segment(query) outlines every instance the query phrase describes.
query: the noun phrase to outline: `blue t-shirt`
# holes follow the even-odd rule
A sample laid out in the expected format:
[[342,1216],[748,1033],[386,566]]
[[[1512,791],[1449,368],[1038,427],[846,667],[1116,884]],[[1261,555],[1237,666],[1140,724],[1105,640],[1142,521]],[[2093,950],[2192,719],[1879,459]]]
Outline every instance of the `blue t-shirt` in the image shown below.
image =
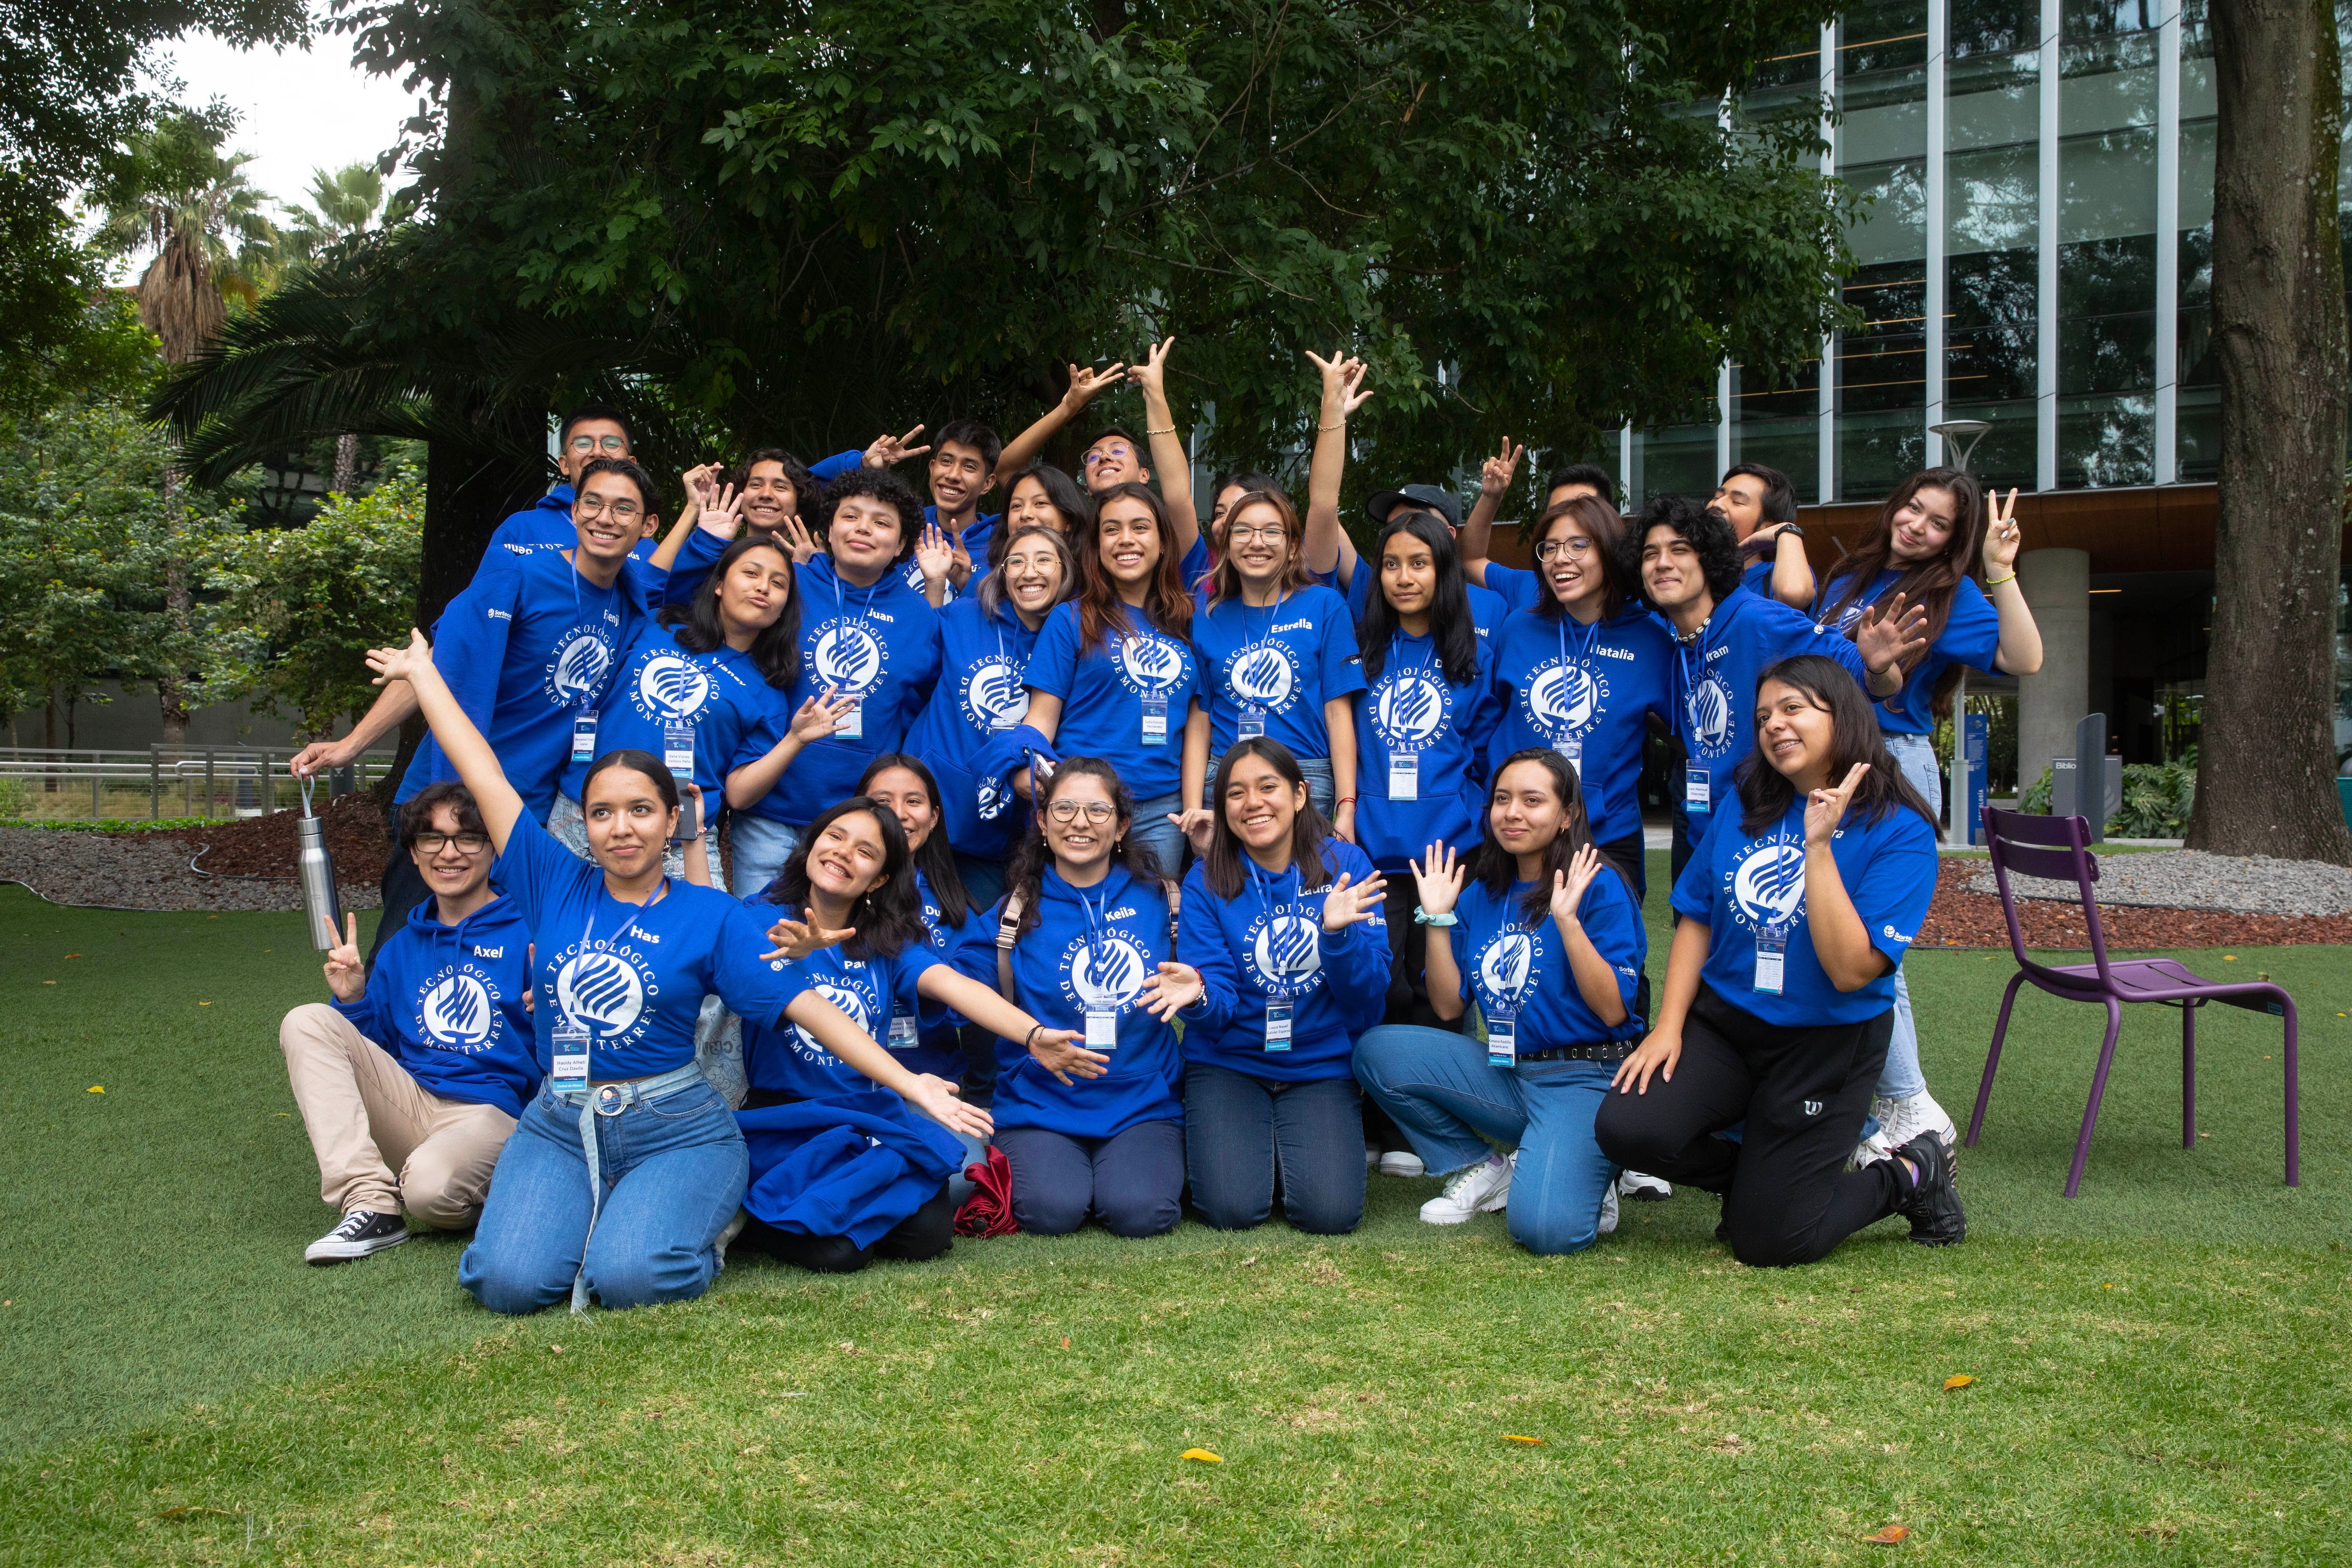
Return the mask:
[[1531,609],[1508,616],[1499,636],[1495,676],[1501,714],[1487,752],[1489,779],[1511,753],[1528,747],[1574,748],[1592,836],[1598,843],[1608,844],[1641,829],[1639,782],[1649,713],[1671,721],[1675,650],[1672,637],[1659,622],[1637,605],[1613,618],[1586,626],[1564,613],[1557,621]]
[[[1071,888],[1050,864],[1043,872],[1038,923],[1022,934],[1010,956],[1015,1004],[1045,1026],[1085,1033],[1087,1008],[1099,1005],[1117,1012],[1116,1044],[1104,1076],[1061,1084],[1018,1042],[997,1040],[999,1072],[992,1110],[996,1127],[1038,1127],[1081,1138],[1108,1138],[1144,1121],[1181,1119],[1181,1060],[1174,1028],[1144,1009],[1141,986],[1173,952],[1168,902],[1158,884],[1137,881],[1115,867],[1101,882],[1083,889]],[[967,973],[996,984],[994,935],[1003,910],[1003,901],[985,917],[990,941],[965,948]]]
[[[1493,632],[1509,612],[1501,596],[1465,579],[1464,585],[1475,632],[1483,644],[1490,644]],[[1354,573],[1345,590],[1351,621],[1360,629],[1380,574],[1376,563],[1360,557]],[[1318,583],[1337,588],[1337,572],[1315,574]]]
[[938,614],[942,655],[940,677],[928,702],[908,732],[906,750],[923,758],[937,778],[941,797],[939,804],[950,844],[959,851],[992,858],[1009,858],[1024,825],[1023,814],[1008,811],[993,821],[979,816],[975,767],[991,735],[1021,724],[1030,704],[1024,676],[1040,633],[1029,630],[1008,602],[993,620],[984,617],[977,598],[961,598]]
[[1485,588],[1501,600],[1507,614],[1531,610],[1541,599],[1545,591],[1541,577],[1536,570],[1512,567],[1489,560],[1485,570]]
[[[692,729],[693,780],[703,791],[705,816],[717,812],[726,775],[751,737],[768,727],[780,735],[789,726],[792,714],[786,691],[770,685],[750,656],[722,646],[709,654],[690,654],[677,643],[674,628],[650,622],[643,628],[599,714],[596,756],[635,747],[666,762],[668,727],[677,722]],[[566,764],[560,788],[566,799],[579,803],[590,762],[573,761]]]
[[704,996],[715,993],[751,1026],[772,1026],[810,983],[801,965],[760,956],[770,949],[763,924],[740,901],[716,889],[671,879],[661,896],[645,907],[623,903],[606,891],[604,870],[562,846],[534,821],[519,819],[494,869],[494,881],[520,908],[536,947],[536,1058],[541,1073],[551,1069],[553,1028],[567,1016],[589,1029],[592,1081],[665,1073],[695,1060],[695,1030]]
[[[1801,654],[1821,654],[1845,666],[1867,692],[1867,674],[1855,646],[1845,637],[1821,629],[1801,612],[1740,587],[1721,601],[1693,642],[1675,641],[1673,673],[1677,734],[1693,765],[1707,770],[1708,808],[1686,807],[1696,837],[1708,811],[1737,810],[1731,771],[1754,747],[1754,704],[1760,672],[1781,659]],[[1679,805],[1686,800],[1686,784],[1678,780],[1674,795]]]
[[[1885,973],[1854,992],[1839,992],[1828,979],[1811,945],[1805,896],[1804,800],[1800,795],[1779,820],[1752,836],[1744,831],[1738,800],[1726,800],[1675,884],[1671,903],[1677,913],[1706,924],[1710,935],[1703,979],[1723,1000],[1771,1024],[1801,1027],[1868,1021],[1894,1005],[1895,972],[1928,910],[1938,876],[1934,831],[1916,812],[1896,806],[1874,822],[1863,822],[1853,810],[1832,837],[1832,852],[1842,882],[1875,949],[1890,960]],[[1778,994],[1754,990],[1759,928],[1786,923],[1781,989]]]
[[[1264,1079],[1297,1081],[1350,1077],[1353,1037],[1382,1021],[1391,960],[1384,919],[1376,902],[1370,920],[1349,926],[1336,935],[1321,931],[1323,900],[1343,873],[1360,884],[1375,874],[1363,851],[1341,839],[1326,840],[1321,853],[1330,879],[1320,888],[1301,891],[1297,865],[1269,877],[1244,858],[1247,886],[1229,902],[1210,891],[1204,864],[1194,864],[1184,883],[1176,958],[1200,970],[1206,992],[1202,1002],[1185,1013],[1184,1058]],[[1266,1009],[1278,1002],[1292,1008],[1289,1047],[1267,1049]]]
[[[805,984],[842,1011],[858,1028],[877,1043],[892,1042],[894,1016],[915,1020],[922,1005],[916,987],[923,973],[940,960],[929,946],[911,946],[894,956],[851,957],[837,944],[818,949],[798,963]],[[799,1025],[755,1022],[747,1016],[743,1026],[747,1078],[751,1087],[813,1099],[869,1092],[878,1087],[863,1073],[841,1061]],[[783,906],[755,903],[744,906],[754,921],[798,914]]]
[[[510,514],[493,532],[486,551],[486,557],[509,550],[560,550],[572,548],[577,544],[577,527],[571,512],[576,497],[572,485],[558,484],[531,508]],[[632,555],[641,561],[649,561],[659,542],[656,538],[646,538],[634,546]]]
[[[1421,858],[1433,842],[1468,847],[1481,838],[1477,825],[1487,776],[1486,755],[1500,710],[1494,682],[1494,657],[1488,642],[1475,643],[1476,671],[1467,683],[1451,683],[1443,669],[1433,637],[1414,637],[1399,631],[1393,637],[1379,674],[1354,704],[1358,760],[1357,842],[1382,871],[1410,874],[1408,861]],[[1391,795],[1410,778],[1412,799]]]
[[1769,552],[1742,570],[1741,584],[1751,592],[1769,598],[1772,596],[1772,579],[1776,565],[1775,556]]
[[[484,561],[475,578],[447,606],[436,628],[433,662],[457,701],[495,752],[504,773],[533,817],[544,822],[571,753],[575,720],[596,713],[610,689],[622,655],[647,622],[643,584],[634,563],[626,563],[613,587],[600,590],[581,576],[558,551],[513,547]],[[395,798],[405,802],[434,783],[458,778],[436,741],[429,737],[417,750]]]
[[424,1089],[441,1099],[495,1106],[518,1118],[541,1078],[527,999],[529,931],[514,900],[498,896],[452,927],[440,923],[436,900],[428,896],[412,909],[406,923],[378,950],[359,1003],[332,1002],[337,1012],[398,1061]]
[[1352,620],[1344,599],[1331,588],[1311,584],[1285,594],[1276,605],[1252,607],[1236,599],[1218,601],[1192,619],[1192,639],[1209,696],[1213,758],[1222,756],[1237,740],[1237,727],[1245,709],[1262,714],[1265,733],[1301,758],[1322,759],[1331,754],[1323,703],[1364,690]]
[[[1063,711],[1054,737],[1054,749],[1062,757],[1096,756],[1110,763],[1139,803],[1178,792],[1181,782],[1184,728],[1192,708],[1203,700],[1199,666],[1189,643],[1151,627],[1139,609],[1126,606],[1130,630],[1108,627],[1095,647],[1080,652],[1078,605],[1066,601],[1055,608],[1036,639],[1024,679],[1029,689],[1062,699]],[[1146,702],[1164,703],[1165,738],[1145,736]]]
[[[1902,692],[1877,704],[1880,727],[1888,733],[1926,734],[1933,732],[1932,701],[1936,685],[1946,669],[1954,664],[1990,672],[2000,646],[1999,614],[1973,577],[1962,577],[1954,591],[1947,621],[1916,667],[1908,672]],[[1832,630],[1850,639],[1862,616],[1887,595],[1904,574],[1891,570],[1883,571],[1870,588],[1843,610]],[[1817,597],[1812,611],[1817,624],[1826,625],[1826,617],[1845,594],[1845,580],[1834,577]]]
[[1626,1019],[1614,1026],[1602,1023],[1586,1003],[1569,963],[1565,942],[1548,910],[1530,925],[1523,920],[1519,906],[1532,884],[1517,880],[1500,896],[1489,891],[1482,881],[1467,880],[1457,901],[1451,940],[1465,998],[1475,998],[1483,1018],[1492,1019],[1499,1008],[1516,1013],[1516,1049],[1520,1056],[1564,1047],[1638,1038],[1644,1026],[1632,1007],[1646,958],[1646,931],[1640,910],[1622,878],[1605,865],[1580,899],[1577,916],[1588,939],[1614,973]]

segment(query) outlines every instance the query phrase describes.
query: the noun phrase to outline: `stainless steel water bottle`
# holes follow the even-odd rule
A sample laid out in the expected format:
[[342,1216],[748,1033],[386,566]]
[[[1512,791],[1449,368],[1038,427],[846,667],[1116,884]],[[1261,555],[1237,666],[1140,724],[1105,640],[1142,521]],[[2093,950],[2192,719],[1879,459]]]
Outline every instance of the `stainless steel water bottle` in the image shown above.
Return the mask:
[[312,814],[311,796],[315,781],[307,777],[301,781],[303,816],[297,822],[299,849],[298,868],[311,941],[315,949],[325,951],[341,943],[343,926],[333,863],[324,842],[324,822]]

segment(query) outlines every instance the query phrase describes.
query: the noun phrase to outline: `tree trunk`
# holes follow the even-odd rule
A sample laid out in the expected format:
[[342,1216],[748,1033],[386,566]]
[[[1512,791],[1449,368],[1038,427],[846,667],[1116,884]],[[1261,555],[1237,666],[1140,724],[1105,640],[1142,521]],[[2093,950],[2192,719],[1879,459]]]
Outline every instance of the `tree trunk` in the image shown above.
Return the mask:
[[356,481],[358,460],[358,437],[356,434],[346,433],[337,437],[331,489],[334,493],[349,497]]
[[2352,842],[2334,787],[2335,621],[2343,534],[2347,368],[2347,323],[2337,212],[2338,149],[2343,120],[2336,35],[2331,0],[2214,0],[2219,121],[2215,177],[2211,351],[2218,358],[2222,401],[2216,575],[2196,803],[2186,843],[2209,851],[2352,863]]
[[422,557],[415,626],[429,632],[448,601],[470,582],[491,534],[508,514],[532,507],[547,489],[545,459],[541,455],[487,451],[436,440],[428,447],[425,514],[422,540]]
[[156,678],[164,745],[184,746],[189,718],[184,671],[179,665],[177,649],[184,646],[193,614],[193,597],[187,563],[175,556],[166,562],[165,602],[169,633],[167,637],[168,661]]

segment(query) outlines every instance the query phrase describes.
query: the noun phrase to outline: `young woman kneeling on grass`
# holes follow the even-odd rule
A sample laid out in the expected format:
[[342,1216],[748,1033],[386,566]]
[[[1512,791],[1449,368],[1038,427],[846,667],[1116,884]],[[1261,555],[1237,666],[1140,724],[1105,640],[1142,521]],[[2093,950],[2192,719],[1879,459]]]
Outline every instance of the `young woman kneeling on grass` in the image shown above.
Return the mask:
[[1351,1231],[1362,1218],[1366,1168],[1359,1093],[1349,1065],[1352,1037],[1377,1023],[1385,1010],[1390,956],[1381,910],[1386,886],[1360,847],[1333,837],[1329,822],[1310,802],[1307,783],[1297,760],[1279,741],[1259,738],[1241,742],[1224,755],[1211,794],[1218,814],[1195,830],[1196,862],[1186,879],[1176,954],[1202,975],[1206,994],[1196,1016],[1187,1013],[1183,1043],[1186,1152],[1193,1205],[1208,1224],[1222,1229],[1254,1227],[1272,1214],[1278,1175],[1285,1215],[1296,1228],[1321,1235]]
[[[892,1058],[920,1051],[919,1016],[926,1003],[954,1009],[997,1034],[1048,1050],[1066,1047],[1077,1035],[1045,1026],[981,984],[950,968],[928,942],[912,857],[898,815],[872,796],[858,795],[818,814],[764,898],[783,913],[768,936],[788,952],[818,942],[803,963],[810,984],[875,1040],[887,1040]],[[877,1257],[921,1261],[946,1252],[952,1242],[953,1208],[946,1183],[965,1163],[966,1146],[908,1115],[898,1094],[877,1091],[872,1064],[842,1060],[812,1030],[778,1026],[746,1026],[749,1093],[741,1122],[756,1131],[791,1121],[796,1130],[820,1131],[822,1109],[841,1105],[902,1122],[920,1132],[932,1158],[909,1145],[904,1152],[929,1177],[920,1191],[903,1182],[822,1208],[800,1202],[814,1173],[803,1165],[772,1175],[764,1159],[751,1184],[743,1241],[803,1268],[827,1272],[855,1272]],[[986,1113],[950,1100],[978,1149],[990,1128]],[[899,1068],[899,1076],[929,1087],[936,1106],[948,1080]],[[807,1103],[807,1115],[782,1119],[764,1115],[765,1109]]]
[[[1746,1266],[1782,1266],[1818,1260],[1851,1234],[1894,1213],[1910,1217],[1915,1242],[1948,1246],[1966,1234],[1948,1151],[1933,1130],[1923,1130],[1885,1161],[1848,1171],[1894,1028],[1895,973],[1927,911],[1937,875],[1934,835],[1927,807],[1890,757],[1869,704],[1842,664],[1806,654],[1775,663],[1759,678],[1755,751],[1735,773],[1740,811],[1718,811],[1673,891],[1677,924],[1657,1026],[1621,1067],[1597,1124],[1601,1144],[1614,1160],[1724,1194],[1723,1237]],[[1716,1134],[1745,1122],[1737,1144]]]
[[[1449,846],[1431,845],[1413,868],[1421,894],[1417,920],[1446,930],[1451,942],[1432,942],[1425,952],[1432,1005],[1444,1018],[1458,1018],[1475,994],[1487,1032],[1485,1045],[1466,1035],[1404,1024],[1371,1029],[1357,1043],[1356,1076],[1404,1131],[1431,1173],[1452,1173],[1442,1193],[1421,1208],[1424,1222],[1453,1225],[1506,1206],[1511,1237],[1538,1255],[1580,1251],[1616,1226],[1616,1170],[1594,1138],[1594,1120],[1615,1065],[1632,1048],[1643,1021],[1631,1010],[1646,954],[1646,934],[1633,894],[1592,844],[1576,771],[1555,750],[1533,747],[1509,755],[1494,778],[1480,845],[1463,861]],[[1488,1142],[1516,1148],[1507,1161]]]
[[[692,1298],[705,1290],[722,1262],[718,1241],[741,1201],[748,1170],[744,1138],[722,1097],[701,1077],[694,1053],[694,1030],[705,994],[715,994],[750,1024],[789,1019],[889,1086],[935,1102],[934,1115],[969,1117],[945,1085],[919,1085],[814,989],[800,964],[765,948],[756,919],[727,894],[666,877],[661,852],[677,826],[677,786],[659,758],[628,750],[599,758],[583,782],[582,801],[593,864],[583,863],[530,817],[490,749],[440,679],[421,633],[406,647],[368,654],[380,680],[408,680],[441,748],[472,793],[498,859],[492,876],[520,910],[533,940],[537,1065],[547,1075],[501,1152],[474,1240],[460,1263],[459,1282],[493,1311],[526,1313],[567,1299],[583,1310],[592,1295],[612,1309]],[[688,872],[709,876],[698,839],[688,847]]]
[[994,918],[996,949],[971,943],[962,950],[974,971],[993,962],[993,980],[1012,1002],[1058,1031],[1052,1040],[999,1039],[995,1143],[1011,1165],[1013,1215],[1021,1230],[1048,1236],[1072,1234],[1092,1215],[1117,1236],[1138,1237],[1163,1234],[1178,1224],[1184,1173],[1181,1059],[1170,1016],[1187,1008],[1188,1028],[1203,994],[1199,973],[1174,960],[1172,886],[1157,879],[1157,862],[1135,834],[1133,797],[1108,763],[1089,756],[1065,759],[1037,792],[1040,827],[1017,855]]

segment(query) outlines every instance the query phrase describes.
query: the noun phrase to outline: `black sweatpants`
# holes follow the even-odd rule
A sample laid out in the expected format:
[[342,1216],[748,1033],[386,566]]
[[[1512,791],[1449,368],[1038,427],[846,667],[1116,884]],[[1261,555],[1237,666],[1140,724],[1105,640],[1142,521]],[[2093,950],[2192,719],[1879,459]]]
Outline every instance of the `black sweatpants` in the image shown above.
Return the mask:
[[[947,1252],[952,1245],[955,1207],[943,1183],[938,1193],[915,1212],[864,1249],[844,1236],[821,1237],[785,1231],[750,1215],[734,1246],[764,1252],[788,1264],[817,1272],[847,1273],[858,1271],[877,1258],[921,1262]],[[746,1095],[745,1110],[797,1102],[804,1097],[787,1092],[753,1088]]]
[[[1608,1093],[1597,1117],[1595,1133],[1603,1153],[1622,1165],[1725,1194],[1725,1225],[1736,1258],[1754,1268],[1818,1261],[1856,1230],[1891,1215],[1906,1189],[1892,1160],[1847,1173],[1843,1167],[1859,1140],[1891,1034],[1892,1008],[1867,1022],[1800,1028],[1773,1026],[1726,1002],[1703,984],[1684,1028],[1682,1054],[1671,1082],[1654,1075],[1646,1093]],[[1744,1121],[1742,1142],[1734,1144],[1713,1135]]]

